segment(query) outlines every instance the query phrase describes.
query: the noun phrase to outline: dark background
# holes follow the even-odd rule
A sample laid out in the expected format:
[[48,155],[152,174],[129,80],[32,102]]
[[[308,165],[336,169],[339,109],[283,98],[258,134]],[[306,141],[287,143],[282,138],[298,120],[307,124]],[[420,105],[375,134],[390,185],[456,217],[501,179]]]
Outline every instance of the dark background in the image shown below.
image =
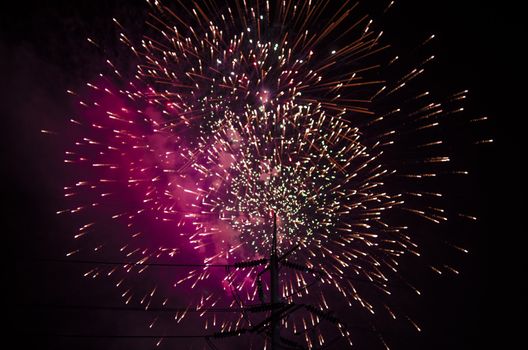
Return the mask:
[[[0,86],[2,126],[2,189],[3,237],[2,252],[4,272],[3,288],[8,294],[2,299],[10,312],[4,320],[9,324],[8,338],[15,342],[15,348],[35,347],[55,349],[78,348],[126,348],[135,349],[152,348],[120,340],[63,340],[43,336],[60,332],[93,333],[131,332],[120,324],[122,316],[96,311],[74,311],[33,308],[26,305],[43,304],[75,299],[77,304],[119,304],[110,289],[86,284],[80,276],[84,270],[80,267],[33,261],[32,257],[60,257],[67,248],[68,227],[55,215],[66,178],[62,171],[61,139],[43,137],[39,129],[60,129],[70,112],[64,90],[79,86],[96,74],[102,57],[85,40],[86,36],[94,37],[116,57],[121,53],[110,51],[116,42],[112,16],[124,19],[125,27],[140,31],[146,11],[142,1],[53,1],[43,2],[24,1],[2,11],[0,18],[0,71],[3,77]],[[388,25],[392,28],[390,41],[405,50],[434,32],[438,39],[433,50],[440,62],[434,68],[443,79],[434,82],[439,91],[470,89],[471,93],[468,105],[476,116],[488,116],[491,120],[480,132],[484,138],[493,138],[495,142],[467,155],[467,166],[473,175],[464,199],[480,219],[476,224],[459,228],[461,239],[471,251],[458,267],[463,273],[457,278],[430,279],[422,297],[416,301],[424,331],[399,343],[397,349],[435,349],[520,348],[520,334],[526,324],[525,249],[525,230],[522,226],[525,195],[521,179],[521,165],[524,161],[526,69],[526,27],[518,2],[503,1],[486,4],[480,1],[402,1],[397,3]]]

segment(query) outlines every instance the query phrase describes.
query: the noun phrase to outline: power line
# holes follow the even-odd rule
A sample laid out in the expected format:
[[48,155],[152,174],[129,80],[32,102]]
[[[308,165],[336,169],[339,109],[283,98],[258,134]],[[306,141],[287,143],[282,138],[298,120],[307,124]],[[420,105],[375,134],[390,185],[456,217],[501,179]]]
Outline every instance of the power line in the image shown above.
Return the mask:
[[128,338],[132,339],[137,338],[153,339],[170,338],[211,338],[215,335],[141,335],[133,334],[135,335],[125,334],[65,334],[57,333],[55,334],[26,334],[23,336],[27,336],[36,337],[34,336],[43,337],[71,338],[83,338],[94,339],[117,338]]
[[138,261],[134,262],[130,261],[112,261],[92,260],[70,259],[46,258],[39,259],[33,259],[31,260],[43,262],[61,263],[82,264],[105,265],[120,265],[127,266],[125,265],[146,266],[171,267],[224,267],[222,268],[237,267],[232,264],[202,264],[196,263],[192,264],[188,263],[160,263],[142,262]]
[[72,310],[101,310],[129,312],[139,311],[144,312],[196,312],[200,313],[205,311],[212,312],[238,312],[253,311],[252,306],[249,306],[245,308],[231,308],[227,307],[223,308],[201,308],[199,309],[187,307],[129,307],[115,306],[93,305],[79,305],[57,304],[29,304],[25,305],[20,305],[20,307],[25,308],[57,309]]

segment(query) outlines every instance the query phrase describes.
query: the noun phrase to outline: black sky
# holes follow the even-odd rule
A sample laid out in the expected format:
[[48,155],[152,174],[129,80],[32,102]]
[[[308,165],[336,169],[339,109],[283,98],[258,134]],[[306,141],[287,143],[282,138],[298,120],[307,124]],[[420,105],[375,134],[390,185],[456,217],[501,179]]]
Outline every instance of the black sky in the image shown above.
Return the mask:
[[[61,171],[61,140],[42,137],[41,128],[60,129],[71,110],[64,93],[66,89],[79,86],[98,72],[97,56],[84,38],[91,35],[108,48],[116,43],[111,17],[122,18],[128,28],[141,28],[146,11],[141,1],[52,1],[44,2],[22,1],[0,13],[0,94],[2,102],[2,185],[4,253],[4,289],[9,293],[2,299],[9,307],[10,338],[16,343],[16,348],[84,349],[125,348],[121,340],[66,340],[43,336],[55,333],[128,333],[142,330],[130,317],[105,311],[57,310],[30,306],[72,300],[77,304],[119,305],[120,301],[109,288],[88,283],[81,278],[83,267],[33,261],[32,257],[61,257],[68,246],[69,227],[55,215],[66,178]],[[396,341],[396,349],[473,349],[492,344],[497,348],[517,348],[527,311],[523,281],[526,277],[524,255],[526,229],[520,224],[523,219],[524,186],[521,182],[521,166],[524,161],[526,58],[526,25],[517,2],[507,1],[485,4],[480,1],[400,1],[392,14],[390,41],[405,50],[430,33],[435,33],[439,39],[433,50],[441,62],[433,68],[443,79],[436,82],[438,92],[468,89],[472,92],[467,106],[478,115],[490,117],[489,125],[478,132],[495,140],[495,144],[464,155],[464,159],[473,175],[464,195],[460,198],[481,220],[475,224],[459,227],[457,233],[472,253],[457,265],[462,272],[460,277],[428,278],[423,297],[413,305],[424,326],[423,334]],[[151,348],[146,341],[125,343],[128,349]]]

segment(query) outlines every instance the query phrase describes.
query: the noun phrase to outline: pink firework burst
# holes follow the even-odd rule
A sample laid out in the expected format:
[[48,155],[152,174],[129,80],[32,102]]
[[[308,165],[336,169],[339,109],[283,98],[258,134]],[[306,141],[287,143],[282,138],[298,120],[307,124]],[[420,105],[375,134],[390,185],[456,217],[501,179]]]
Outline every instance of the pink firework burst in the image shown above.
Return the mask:
[[[111,276],[125,302],[170,309],[181,305],[173,317],[178,324],[186,317],[197,318],[207,331],[222,336],[251,332],[265,334],[271,310],[248,315],[248,307],[269,305],[267,265],[272,246],[274,223],[277,228],[277,247],[282,266],[279,274],[281,302],[289,308],[280,318],[283,336],[311,348],[321,347],[334,332],[354,344],[343,303],[360,314],[383,313],[391,318],[401,318],[389,300],[394,286],[404,284],[417,294],[421,293],[399,276],[399,263],[404,255],[421,255],[414,231],[423,226],[422,221],[438,225],[448,220],[450,211],[442,206],[443,196],[433,178],[466,173],[452,166],[442,124],[451,125],[450,117],[469,122],[461,105],[468,91],[457,92],[444,99],[436,99],[418,82],[435,57],[428,55],[409,67],[385,45],[381,30],[348,1],[334,8],[325,1],[236,1],[227,5],[205,0],[190,6],[180,3],[173,6],[150,0],[149,32],[136,44],[116,19],[120,39],[137,65],[132,75],[120,72],[119,64],[109,61],[100,76],[78,93],[70,92],[79,106],[79,116],[71,120],[75,140],[64,161],[75,165],[79,178],[65,188],[70,206],[64,210],[86,221],[75,234],[78,244],[69,254],[91,259],[95,266],[85,276]],[[254,347],[267,346],[267,336],[250,338]],[[431,265],[433,271],[458,273],[453,267]],[[154,266],[178,266],[186,268],[161,272]],[[421,331],[415,321],[402,314],[416,330]],[[232,311],[219,315],[218,307]],[[94,264],[104,256],[107,263]]]

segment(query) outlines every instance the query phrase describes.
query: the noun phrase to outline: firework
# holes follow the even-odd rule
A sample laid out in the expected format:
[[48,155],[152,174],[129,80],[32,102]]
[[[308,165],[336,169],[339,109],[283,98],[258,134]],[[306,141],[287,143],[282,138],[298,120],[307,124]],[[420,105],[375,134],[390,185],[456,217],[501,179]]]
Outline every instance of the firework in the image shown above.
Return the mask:
[[[75,235],[79,245],[69,255],[113,257],[127,263],[109,268],[96,266],[85,275],[114,277],[126,303],[171,305],[172,288],[196,291],[196,298],[174,317],[179,324],[192,308],[199,312],[200,321],[208,331],[227,332],[253,328],[264,316],[248,317],[243,310],[221,318],[213,310],[217,306],[241,307],[265,302],[262,291],[270,289],[262,265],[254,264],[242,269],[240,264],[269,257],[275,213],[279,254],[289,254],[280,273],[282,300],[292,305],[304,305],[309,312],[292,313],[283,319],[284,336],[299,337],[310,348],[323,345],[332,329],[323,325],[343,301],[352,308],[359,306],[368,314],[383,313],[397,319],[397,312],[377,292],[390,296],[394,279],[399,283],[398,262],[403,255],[421,255],[411,226],[417,219],[439,224],[449,219],[440,194],[428,180],[443,174],[465,173],[450,166],[439,129],[444,119],[463,112],[461,105],[468,91],[457,92],[443,101],[436,101],[428,91],[412,87],[435,57],[430,55],[411,67],[406,67],[397,56],[392,56],[375,24],[346,0],[336,11],[323,1],[235,1],[231,6],[209,1],[171,7],[157,1],[147,1],[152,10],[148,20],[150,30],[138,44],[133,42],[116,19],[120,39],[138,66],[132,74],[121,72],[118,64],[107,60],[106,70],[80,93],[71,92],[82,111],[71,121],[78,137],[64,161],[76,165],[81,178],[65,188],[65,195],[73,204],[64,211],[87,219]],[[168,277],[154,272],[147,283],[138,282],[153,263],[180,261],[198,261],[198,266]],[[354,340],[344,321],[333,329],[352,344]],[[454,268],[432,266],[433,270],[455,272]],[[416,322],[406,316],[412,326],[420,330]],[[227,272],[216,266],[232,266]]]

